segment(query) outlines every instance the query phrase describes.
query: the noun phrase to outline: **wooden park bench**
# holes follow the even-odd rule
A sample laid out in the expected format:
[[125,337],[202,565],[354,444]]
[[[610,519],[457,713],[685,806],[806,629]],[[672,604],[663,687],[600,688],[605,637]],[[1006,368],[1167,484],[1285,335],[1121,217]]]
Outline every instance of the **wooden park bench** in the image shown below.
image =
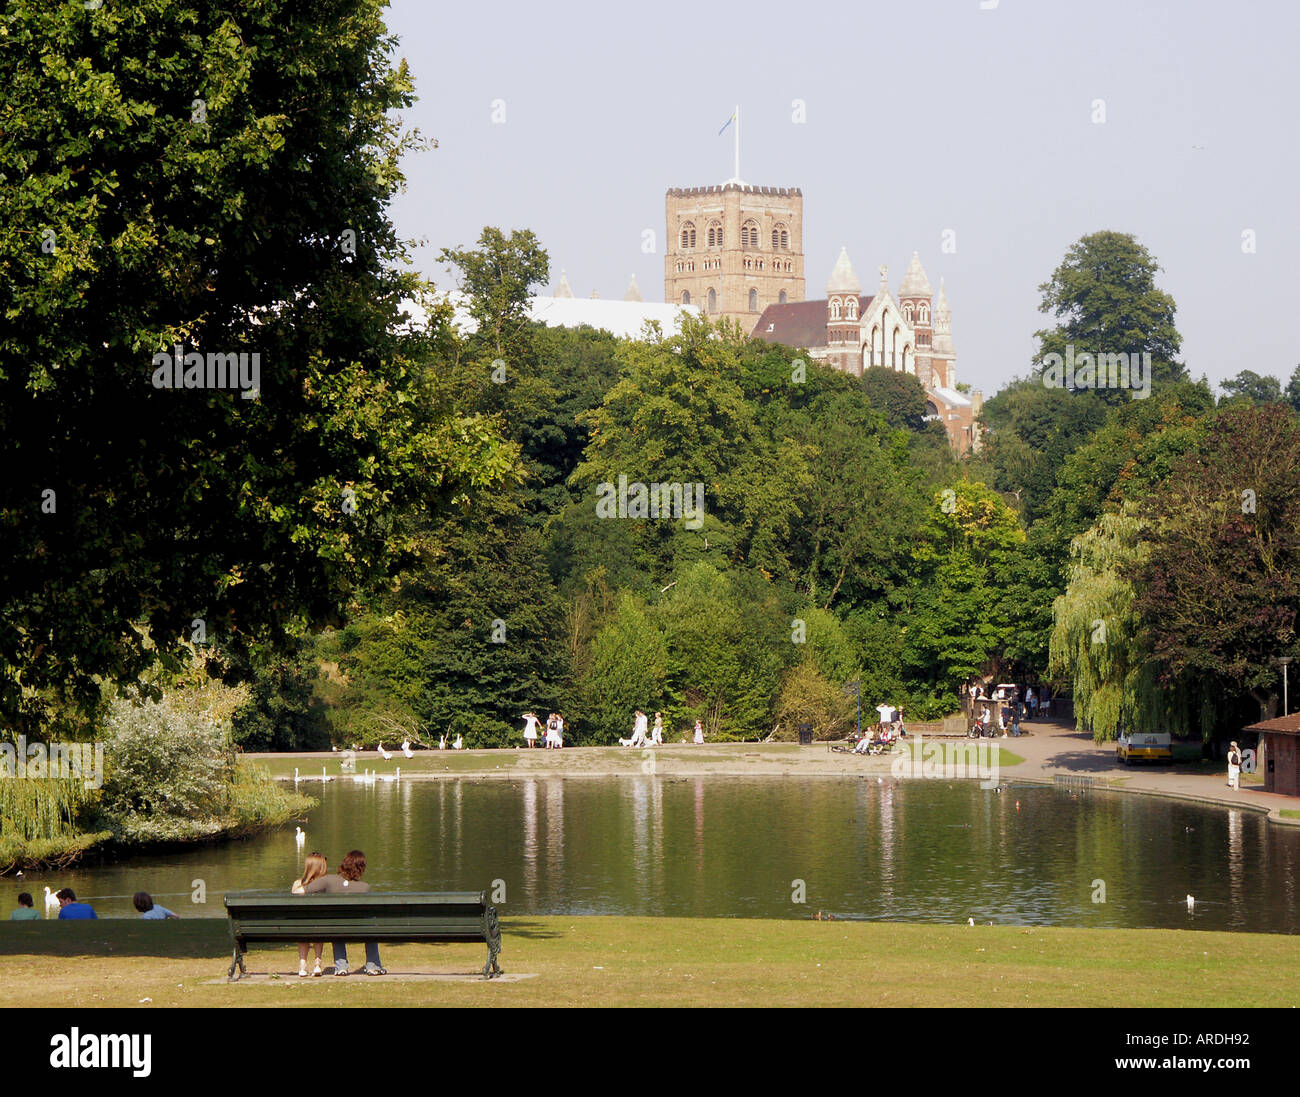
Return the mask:
[[485,979],[503,974],[496,961],[501,945],[496,909],[487,905],[485,892],[378,893],[293,895],[284,891],[234,891],[224,894],[233,953],[227,981],[233,981],[246,972],[244,957],[248,944],[323,941],[441,942],[482,941],[488,946],[488,958],[482,969]]

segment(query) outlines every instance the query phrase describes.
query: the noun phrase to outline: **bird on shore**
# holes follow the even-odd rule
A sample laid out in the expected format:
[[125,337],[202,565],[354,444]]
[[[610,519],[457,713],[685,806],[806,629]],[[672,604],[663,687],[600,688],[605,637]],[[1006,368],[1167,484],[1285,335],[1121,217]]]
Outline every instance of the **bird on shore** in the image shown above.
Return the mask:
[[975,927],[975,922],[972,916],[968,920],[968,926]]
[[463,740],[460,734],[458,734],[453,744],[453,749],[458,750],[463,749]]
[[409,739],[405,739],[401,745],[401,749],[404,756],[409,759],[413,757],[413,753],[410,747],[410,743]]
[[378,752],[384,760],[390,760],[392,757],[392,753],[386,750],[383,746],[382,742],[379,742],[378,747]]
[[1186,897],[1187,908],[1189,912],[1193,911],[1195,902],[1194,898],[1190,893]]
[[58,910],[60,905],[56,893],[55,895],[47,885],[44,889],[45,901],[45,907],[48,912]]
[[439,741],[439,750],[444,750],[447,748],[446,737],[444,736],[440,736]]

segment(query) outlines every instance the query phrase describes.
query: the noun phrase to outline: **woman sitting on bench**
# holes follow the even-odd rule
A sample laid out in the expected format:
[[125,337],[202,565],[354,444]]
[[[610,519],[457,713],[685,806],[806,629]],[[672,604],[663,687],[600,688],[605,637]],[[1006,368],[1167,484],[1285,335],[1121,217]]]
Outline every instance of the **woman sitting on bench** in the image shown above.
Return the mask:
[[[354,849],[346,855],[339,867],[337,875],[324,875],[310,882],[304,889],[305,894],[327,893],[332,894],[365,893],[369,891],[369,885],[360,879],[366,868],[365,854]],[[384,975],[388,973],[381,965],[377,941],[364,941],[366,960],[364,971],[367,975]],[[336,976],[347,976],[349,972],[345,942],[333,941],[332,946]]]

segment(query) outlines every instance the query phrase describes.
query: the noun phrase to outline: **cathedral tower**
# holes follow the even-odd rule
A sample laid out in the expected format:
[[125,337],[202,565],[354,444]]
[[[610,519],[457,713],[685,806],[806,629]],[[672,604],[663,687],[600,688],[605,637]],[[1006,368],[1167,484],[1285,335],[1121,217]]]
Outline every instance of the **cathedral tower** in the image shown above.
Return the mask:
[[798,188],[759,187],[733,181],[719,186],[669,190],[666,195],[665,302],[695,305],[713,321],[724,316],[738,321],[748,333],[768,305],[803,301],[805,291],[802,234],[802,194]]

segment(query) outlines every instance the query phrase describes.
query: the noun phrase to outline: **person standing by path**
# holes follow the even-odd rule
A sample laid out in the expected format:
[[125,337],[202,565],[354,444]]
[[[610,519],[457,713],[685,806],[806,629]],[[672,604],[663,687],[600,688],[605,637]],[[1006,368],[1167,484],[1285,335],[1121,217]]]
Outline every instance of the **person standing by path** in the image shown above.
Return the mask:
[[537,728],[540,721],[536,714],[530,711],[524,714],[522,718],[525,722],[525,726],[523,734],[526,742],[527,747],[531,748],[535,747],[537,738]]
[[694,743],[701,746],[704,742],[704,733],[701,720],[696,719],[694,727]]
[[1237,741],[1232,741],[1227,755],[1228,769],[1228,787],[1240,792],[1240,779],[1241,755]]
[[656,712],[652,732],[652,741],[654,745],[663,745],[663,722],[661,713]]

